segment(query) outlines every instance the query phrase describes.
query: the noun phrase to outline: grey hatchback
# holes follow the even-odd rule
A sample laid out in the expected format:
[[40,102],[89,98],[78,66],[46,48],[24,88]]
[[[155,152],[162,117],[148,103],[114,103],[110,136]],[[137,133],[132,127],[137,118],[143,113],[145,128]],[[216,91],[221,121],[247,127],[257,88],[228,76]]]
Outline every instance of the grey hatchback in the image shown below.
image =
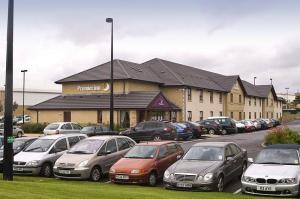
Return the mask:
[[164,183],[166,188],[183,189],[215,190],[220,192],[224,190],[224,185],[234,178],[237,177],[241,177],[247,166],[247,154],[246,150],[241,148],[235,144],[230,142],[206,142],[204,143],[198,143],[192,146],[182,159],[176,162],[165,171],[164,176]]

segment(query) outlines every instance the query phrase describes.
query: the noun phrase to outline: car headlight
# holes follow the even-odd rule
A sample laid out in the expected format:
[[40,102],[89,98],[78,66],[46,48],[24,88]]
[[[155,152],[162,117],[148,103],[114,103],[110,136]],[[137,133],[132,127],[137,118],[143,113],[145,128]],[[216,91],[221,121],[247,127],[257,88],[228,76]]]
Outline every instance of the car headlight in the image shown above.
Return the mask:
[[141,173],[141,170],[137,169],[133,169],[132,171],[131,169],[131,174],[137,174]]
[[170,177],[170,173],[167,169],[164,174],[164,178],[169,179]]
[[243,181],[252,183],[256,181],[255,178],[247,176],[243,176],[242,179]]
[[88,164],[88,160],[84,160],[86,161],[82,161],[78,166],[79,167],[84,167]]
[[203,180],[204,178],[204,181],[208,181],[212,180],[213,176],[213,173],[208,173],[204,176]]
[[34,161],[30,161],[26,163],[26,167],[27,166],[35,167],[38,166],[39,162],[40,161],[35,160]]
[[110,173],[115,173],[117,171],[115,169],[111,168],[109,172]]
[[197,179],[198,181],[202,181],[203,180],[203,176],[199,175]]
[[286,184],[296,184],[297,181],[296,178],[283,178],[285,179],[281,179],[277,182],[279,183]]

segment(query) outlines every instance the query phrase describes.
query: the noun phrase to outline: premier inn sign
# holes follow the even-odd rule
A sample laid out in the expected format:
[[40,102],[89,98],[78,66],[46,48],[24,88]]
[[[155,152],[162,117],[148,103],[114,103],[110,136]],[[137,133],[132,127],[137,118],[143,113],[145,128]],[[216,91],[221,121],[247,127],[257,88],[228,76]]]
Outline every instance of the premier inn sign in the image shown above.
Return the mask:
[[78,85],[77,90],[82,91],[107,91],[111,88],[110,87],[108,83],[105,83],[104,86],[94,86],[96,85],[92,86],[79,86]]

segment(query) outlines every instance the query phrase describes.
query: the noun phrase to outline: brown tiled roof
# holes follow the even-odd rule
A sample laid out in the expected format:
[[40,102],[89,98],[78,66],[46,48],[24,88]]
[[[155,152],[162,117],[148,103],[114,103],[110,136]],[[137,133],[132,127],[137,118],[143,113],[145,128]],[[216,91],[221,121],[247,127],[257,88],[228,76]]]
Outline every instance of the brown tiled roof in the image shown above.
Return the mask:
[[[90,95],[61,95],[38,104],[30,107],[29,110],[49,110],[70,109],[109,109],[110,105],[110,94],[92,94]],[[127,94],[114,94],[114,109],[147,109],[151,102],[159,95],[163,95],[159,92],[131,92]],[[179,108],[175,105],[169,101],[163,96],[167,101],[173,110],[179,110]]]

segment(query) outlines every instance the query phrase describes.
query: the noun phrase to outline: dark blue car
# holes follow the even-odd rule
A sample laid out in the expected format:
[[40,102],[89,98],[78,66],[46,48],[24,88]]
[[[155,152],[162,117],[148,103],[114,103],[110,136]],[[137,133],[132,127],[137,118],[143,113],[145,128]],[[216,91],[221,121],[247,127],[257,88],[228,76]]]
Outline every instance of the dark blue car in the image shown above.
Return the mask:
[[176,129],[177,135],[176,139],[177,137],[177,140],[184,139],[182,140],[187,140],[192,138],[193,137],[193,133],[192,132],[185,124],[179,123],[172,123],[172,124]]

